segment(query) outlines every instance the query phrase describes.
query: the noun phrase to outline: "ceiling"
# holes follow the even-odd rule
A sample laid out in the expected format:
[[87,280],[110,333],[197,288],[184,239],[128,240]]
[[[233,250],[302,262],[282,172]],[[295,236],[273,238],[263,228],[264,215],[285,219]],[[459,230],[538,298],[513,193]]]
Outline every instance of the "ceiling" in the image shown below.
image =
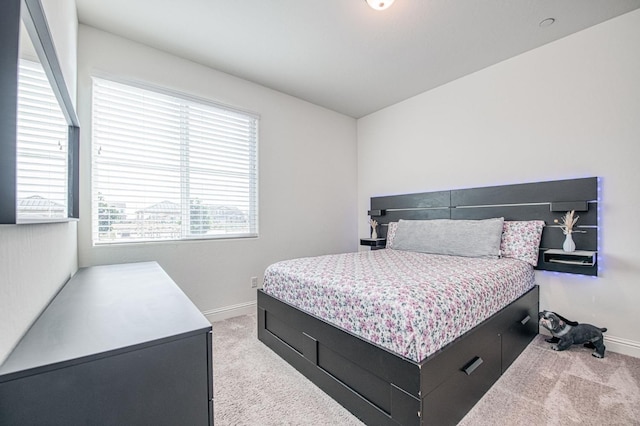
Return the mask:
[[[386,11],[374,11],[362,0],[76,0],[80,22],[156,48],[350,116],[358,118],[481,69],[640,7],[639,0],[398,0]],[[548,17],[556,21],[548,27],[539,24]]]

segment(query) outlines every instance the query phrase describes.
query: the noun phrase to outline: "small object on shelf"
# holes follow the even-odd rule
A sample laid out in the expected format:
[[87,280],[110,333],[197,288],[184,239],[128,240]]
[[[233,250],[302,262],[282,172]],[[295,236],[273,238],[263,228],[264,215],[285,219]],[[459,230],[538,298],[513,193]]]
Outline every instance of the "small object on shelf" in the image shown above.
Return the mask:
[[593,251],[576,250],[572,252],[567,252],[561,249],[548,249],[543,254],[543,261],[545,262],[590,267],[594,266],[597,261],[597,252]]
[[372,229],[371,234],[371,239],[377,239],[377,229],[378,223],[376,220],[372,219],[370,219],[370,225]]
[[575,243],[573,240],[572,235],[573,234],[569,233],[565,235],[565,240],[563,244],[563,251],[568,253],[573,252],[575,251],[576,247]]
[[572,232],[584,232],[582,231],[575,231],[573,228],[577,222],[580,216],[575,216],[575,210],[570,210],[572,211],[567,211],[563,218],[561,223],[556,218],[553,223],[559,223],[562,231],[565,236],[565,240],[563,244],[563,250],[566,252],[574,252],[576,248],[575,244],[572,237]]
[[371,248],[374,249],[384,248],[386,245],[386,238],[361,238],[360,241],[360,245],[373,247]]

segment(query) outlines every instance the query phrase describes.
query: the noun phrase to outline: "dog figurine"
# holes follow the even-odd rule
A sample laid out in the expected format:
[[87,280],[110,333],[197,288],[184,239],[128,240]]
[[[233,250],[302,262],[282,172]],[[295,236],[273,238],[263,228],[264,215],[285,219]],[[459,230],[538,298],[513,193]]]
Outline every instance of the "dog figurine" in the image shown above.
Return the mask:
[[607,331],[607,328],[599,328],[589,324],[581,324],[577,322],[569,320],[554,312],[548,311],[541,311],[538,315],[540,325],[551,332],[553,337],[544,340],[554,344],[550,347],[554,350],[561,351],[565,350],[574,344],[583,344],[585,346],[596,350],[592,354],[594,357],[603,358],[605,353],[605,347],[602,333]]

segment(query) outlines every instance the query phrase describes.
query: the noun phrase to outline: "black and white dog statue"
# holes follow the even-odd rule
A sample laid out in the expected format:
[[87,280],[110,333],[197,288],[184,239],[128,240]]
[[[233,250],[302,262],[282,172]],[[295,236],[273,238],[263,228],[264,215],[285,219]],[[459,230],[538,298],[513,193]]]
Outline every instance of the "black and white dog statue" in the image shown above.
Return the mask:
[[596,350],[592,354],[594,357],[603,358],[605,353],[605,347],[602,333],[607,331],[607,328],[599,328],[589,324],[581,324],[577,322],[568,320],[555,312],[547,311],[541,311],[538,315],[540,325],[551,332],[553,337],[544,340],[554,344],[550,347],[554,350],[561,351],[568,349],[572,344],[583,344],[585,346]]

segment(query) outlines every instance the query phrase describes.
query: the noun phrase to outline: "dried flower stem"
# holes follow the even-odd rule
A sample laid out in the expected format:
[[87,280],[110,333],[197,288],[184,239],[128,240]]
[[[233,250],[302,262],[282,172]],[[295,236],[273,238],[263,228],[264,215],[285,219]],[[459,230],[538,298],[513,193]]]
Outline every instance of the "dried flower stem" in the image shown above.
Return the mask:
[[[573,232],[580,232],[572,230],[574,226],[577,222],[580,216],[574,216],[576,211],[571,210],[564,215],[560,224],[560,227],[565,235],[571,234]],[[558,223],[557,218],[554,222]]]

